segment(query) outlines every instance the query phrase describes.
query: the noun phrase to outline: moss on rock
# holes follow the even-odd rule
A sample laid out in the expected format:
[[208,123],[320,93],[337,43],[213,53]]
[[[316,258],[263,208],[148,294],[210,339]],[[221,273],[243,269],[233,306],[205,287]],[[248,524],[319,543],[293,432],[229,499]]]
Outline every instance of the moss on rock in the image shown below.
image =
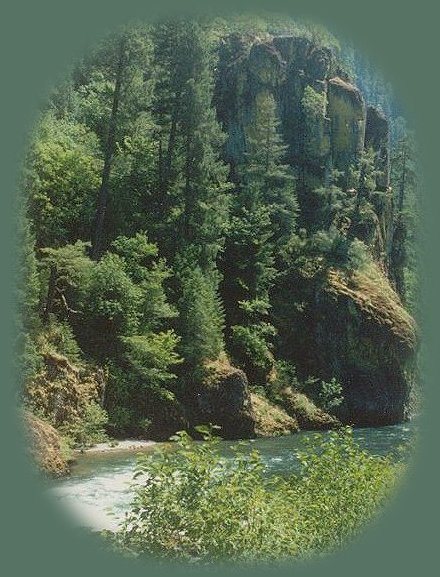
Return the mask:
[[319,408],[304,394],[296,391],[290,387],[286,387],[281,393],[283,407],[288,415],[295,419],[300,430],[325,430],[338,427],[341,423],[336,418]]
[[298,431],[299,427],[296,417],[287,413],[283,408],[272,404],[265,398],[255,393],[251,393],[251,400],[254,414],[255,424],[255,434],[259,437],[275,436],[287,434]]
[[328,85],[328,114],[331,120],[331,138],[333,165],[340,170],[346,171],[350,164],[357,160],[364,146],[365,129],[366,119],[366,110],[364,100],[359,90],[353,85],[338,77],[329,80]]
[[367,319],[385,328],[400,342],[406,345],[413,351],[417,345],[417,329],[415,321],[404,308],[397,293],[393,290],[387,279],[376,265],[372,264],[365,270],[356,272],[350,276],[343,275],[334,270],[329,272],[328,278],[329,282],[328,291],[334,294],[339,298],[347,297]]
[[205,367],[205,375],[202,385],[196,393],[195,406],[193,410],[192,421],[194,425],[205,423],[211,423],[221,427],[220,433],[222,437],[231,439],[255,437],[255,419],[246,374],[241,370],[231,365],[226,357],[221,357],[220,359],[207,363]]
[[69,473],[68,458],[64,442],[57,430],[48,423],[37,417],[28,411],[24,411],[24,417],[25,432],[29,445],[29,449],[32,457],[38,468],[44,473],[52,477],[60,477]]

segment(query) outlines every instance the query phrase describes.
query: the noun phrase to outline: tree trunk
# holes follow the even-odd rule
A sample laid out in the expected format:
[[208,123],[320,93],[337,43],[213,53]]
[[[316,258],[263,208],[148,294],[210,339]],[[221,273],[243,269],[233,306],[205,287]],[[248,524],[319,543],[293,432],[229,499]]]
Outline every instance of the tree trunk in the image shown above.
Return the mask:
[[92,243],[91,256],[93,260],[99,260],[102,254],[104,235],[105,221],[108,203],[110,176],[115,146],[117,122],[120,102],[122,83],[125,65],[125,58],[126,40],[123,36],[120,41],[118,59],[116,71],[115,86],[113,94],[113,99],[104,154],[104,162],[99,193],[98,197],[94,228],[92,232]]
[[398,205],[396,213],[393,215],[387,250],[388,266],[391,267],[392,254],[394,249],[396,228],[400,225],[404,203],[406,184],[407,160],[407,152],[406,143],[405,143],[402,154],[402,170],[400,178],[399,187]]
[[46,302],[43,313],[43,323],[46,324],[50,321],[50,315],[53,309],[53,304],[55,296],[56,291],[57,269],[55,264],[52,264],[50,268],[50,272],[48,284],[48,288],[47,293]]

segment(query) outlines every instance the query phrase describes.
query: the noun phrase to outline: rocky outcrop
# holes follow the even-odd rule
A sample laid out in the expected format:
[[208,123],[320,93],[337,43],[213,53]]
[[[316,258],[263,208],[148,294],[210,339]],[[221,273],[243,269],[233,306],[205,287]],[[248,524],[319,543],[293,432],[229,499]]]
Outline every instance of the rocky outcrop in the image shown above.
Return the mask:
[[327,93],[328,103],[328,114],[331,120],[331,143],[332,165],[339,170],[346,171],[349,166],[358,160],[364,147],[366,116],[366,112],[364,100],[359,90],[353,85],[338,77],[329,80]]
[[63,443],[61,438],[56,429],[46,422],[38,418],[27,410],[23,414],[26,435],[31,455],[38,468],[44,473],[52,477],[59,477],[68,474],[69,470],[67,459],[63,451]]
[[[260,96],[271,94],[276,102],[284,140],[288,147],[287,160],[296,172],[299,184],[297,193],[302,215],[309,215],[313,208],[310,202],[310,192],[329,183],[333,168],[339,171],[343,188],[351,182],[348,176],[350,169],[358,166],[362,153],[371,148],[373,152],[376,175],[376,190],[370,197],[375,211],[363,216],[352,233],[373,248],[374,255],[385,266],[389,259],[393,212],[392,193],[389,188],[390,169],[389,164],[389,123],[380,111],[371,106],[366,106],[362,93],[341,70],[330,50],[316,45],[309,39],[291,36],[279,36],[269,40],[233,35],[223,43],[220,54],[215,96],[215,103],[219,119],[227,135],[224,159],[230,163],[232,180],[236,174],[236,166],[242,162],[246,151],[247,130],[254,120],[255,112]],[[357,194],[349,185],[347,194]],[[307,107],[315,105],[317,109],[312,112]]]
[[360,426],[376,426],[398,423],[407,419],[412,411],[412,393],[416,372],[417,330],[413,319],[404,309],[399,298],[380,269],[374,264],[367,269],[348,276],[334,270],[326,273],[324,277],[302,277],[290,283],[301,283],[301,293],[296,297],[303,300],[303,308],[280,324],[280,332],[289,346],[283,355],[295,360],[300,377],[311,375],[327,381],[333,377],[342,384],[344,401],[335,414],[344,423]]
[[300,430],[326,430],[335,428],[341,425],[340,421],[316,406],[306,395],[294,390],[290,387],[286,387],[281,393],[282,403],[286,413],[295,419]]
[[[338,187],[356,201],[356,211],[343,224],[343,232],[366,243],[377,264],[365,272],[349,276],[321,270],[309,271],[304,277],[298,272],[280,291],[295,291],[295,298],[276,297],[283,301],[301,303],[286,319],[285,308],[280,308],[284,315],[277,319],[283,350],[277,353],[298,365],[302,377],[313,375],[324,380],[334,377],[343,384],[345,399],[338,416],[345,422],[361,425],[374,425],[396,423],[406,419],[411,410],[411,390],[414,382],[417,339],[414,321],[406,312],[386,277],[392,252],[394,209],[390,179],[389,124],[387,118],[375,107],[367,106],[361,92],[340,69],[332,52],[306,38],[282,36],[265,39],[234,36],[224,42],[220,54],[215,100],[219,119],[228,135],[225,157],[230,164],[233,179],[236,165],[242,161],[246,150],[247,128],[252,122],[260,95],[270,93],[276,103],[284,140],[288,147],[287,160],[296,175],[300,216],[306,224],[314,220],[313,190],[329,184],[333,168],[339,172]],[[288,395],[291,416],[296,419],[300,428],[317,426],[303,416],[302,426],[294,407],[296,402],[305,406],[304,400],[292,393]],[[362,173],[371,157],[373,162],[376,183],[361,190]],[[361,177],[352,178],[357,170]]]
[[[333,298],[333,311],[329,308],[324,322],[332,323],[336,327],[337,339],[333,330],[332,338],[337,344],[339,351],[326,342],[328,360],[337,360],[344,385],[344,402],[339,412],[340,417],[346,422],[352,422],[358,425],[367,425],[392,424],[406,420],[411,414],[411,392],[414,384],[415,372],[415,354],[417,347],[417,331],[413,319],[404,309],[398,296],[378,269],[354,274],[350,279],[334,273],[329,275],[329,285],[328,292]],[[335,310],[337,309],[338,323],[336,323]]]
[[225,41],[220,52],[220,57],[216,87],[215,102],[219,118],[228,136],[226,147],[226,160],[234,166],[241,161],[246,150],[246,129],[252,122],[258,94],[269,91],[274,97],[277,104],[285,140],[289,147],[292,161],[303,156],[304,145],[302,100],[305,87],[309,85],[319,93],[326,92],[326,80],[334,67],[333,56],[329,50],[318,47],[307,39],[287,36],[274,38],[270,41],[262,41],[256,38],[245,38],[234,35]]
[[390,135],[389,122],[382,112],[372,106],[368,106],[367,110],[365,136],[365,141],[364,145],[366,149],[372,148],[375,152],[375,164],[377,172],[376,179],[376,189],[379,191],[387,191],[390,184]]
[[251,392],[251,399],[255,422],[255,433],[257,437],[275,436],[287,434],[299,431],[298,421],[294,413],[289,413],[282,407],[272,404],[266,398]]
[[[317,45],[306,37],[280,36],[267,40],[233,35],[225,40],[221,48],[215,95],[215,102],[219,118],[228,136],[225,159],[233,165],[242,161],[246,146],[246,129],[252,122],[257,97],[259,93],[270,91],[277,104],[285,141],[289,146],[290,164],[301,165],[305,171],[303,178],[311,187],[324,183],[331,167],[345,172],[351,163],[355,163],[363,150],[371,146],[376,151],[379,190],[385,190],[389,181],[388,136],[388,121],[372,106],[367,109],[362,94],[340,69],[331,50]],[[321,115],[314,118],[315,126],[308,129],[303,106],[304,93],[308,86],[326,100]]]
[[203,384],[196,393],[195,406],[192,419],[194,425],[210,423],[221,427],[219,434],[224,438],[233,439],[255,437],[255,419],[246,374],[241,370],[231,366],[226,359],[220,359],[206,364]]

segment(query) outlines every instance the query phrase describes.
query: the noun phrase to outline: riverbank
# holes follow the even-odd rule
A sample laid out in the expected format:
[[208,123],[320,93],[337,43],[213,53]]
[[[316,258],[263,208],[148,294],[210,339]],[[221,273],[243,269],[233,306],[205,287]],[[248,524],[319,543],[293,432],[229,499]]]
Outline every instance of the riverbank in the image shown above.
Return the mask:
[[[115,447],[106,446],[104,451],[93,448],[77,455],[70,476],[54,481],[50,492],[72,515],[73,520],[79,525],[98,531],[105,529],[114,531],[129,509],[133,496],[133,477],[137,454],[154,452],[154,447],[162,444],[149,441],[132,440],[123,440]],[[304,432],[269,438],[260,438],[249,441],[249,450],[255,449],[259,451],[264,466],[265,474],[285,476],[298,471],[299,464],[296,453],[303,449],[307,442],[315,437],[328,437],[329,432]],[[375,428],[353,429],[353,438],[358,445],[373,455],[397,455],[399,446],[406,445],[411,442],[416,431],[415,423],[407,423],[399,425]],[[219,447],[223,456],[227,458],[234,458],[234,454],[229,447],[236,446],[241,442],[222,441]],[[132,448],[125,450],[126,445]]]
[[157,441],[148,440],[130,439],[120,440],[121,441],[112,440],[103,443],[99,443],[88,448],[75,450],[75,454],[92,453],[104,453],[122,451],[137,451],[157,444]]

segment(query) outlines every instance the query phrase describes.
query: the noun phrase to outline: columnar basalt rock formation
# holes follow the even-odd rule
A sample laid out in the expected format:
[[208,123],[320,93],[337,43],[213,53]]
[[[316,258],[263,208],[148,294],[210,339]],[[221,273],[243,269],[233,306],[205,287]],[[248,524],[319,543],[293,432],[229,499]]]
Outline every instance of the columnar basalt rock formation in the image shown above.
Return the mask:
[[[365,242],[376,261],[374,281],[362,275],[347,282],[332,276],[320,285],[313,285],[313,279],[298,279],[305,288],[308,282],[314,295],[306,312],[307,319],[298,320],[298,327],[307,326],[307,334],[291,331],[282,327],[283,337],[292,339],[293,360],[304,375],[315,374],[325,377],[335,376],[343,383],[345,400],[340,412],[340,418],[350,423],[370,425],[400,422],[409,416],[417,342],[415,324],[406,312],[387,278],[387,268],[392,242],[394,213],[393,196],[390,186],[390,132],[388,119],[377,108],[367,105],[361,92],[340,67],[331,50],[318,46],[309,39],[291,36],[281,36],[266,40],[234,35],[225,41],[220,51],[215,100],[218,116],[227,135],[224,158],[230,163],[232,179],[236,173],[236,166],[244,160],[247,127],[252,124],[259,95],[270,93],[276,102],[284,141],[288,146],[287,160],[296,175],[298,198],[302,214],[314,212],[313,204],[310,200],[312,190],[328,185],[333,170],[339,171],[342,190],[352,196],[367,194],[368,206],[357,221],[347,223],[348,234]],[[374,166],[375,190],[366,192],[351,188],[348,181],[349,171],[359,170],[364,155],[368,155]],[[319,114],[307,115],[304,106],[306,91],[322,104]]]
[[[349,164],[356,161],[364,148],[372,146],[379,156],[384,175],[381,184],[388,180],[388,165],[386,147],[388,130],[387,121],[374,108],[366,107],[362,94],[346,77],[339,67],[329,49],[316,46],[313,42],[304,38],[286,36],[267,41],[231,36],[221,47],[216,92],[216,103],[219,117],[228,135],[226,150],[227,160],[233,163],[241,161],[245,150],[246,128],[252,121],[256,96],[263,91],[271,91],[277,103],[285,139],[291,150],[290,161],[294,165],[302,161],[316,169],[323,168],[330,164],[336,168],[345,170]],[[319,94],[325,96],[326,106],[316,128],[314,143],[305,141],[302,101],[307,85]]]

